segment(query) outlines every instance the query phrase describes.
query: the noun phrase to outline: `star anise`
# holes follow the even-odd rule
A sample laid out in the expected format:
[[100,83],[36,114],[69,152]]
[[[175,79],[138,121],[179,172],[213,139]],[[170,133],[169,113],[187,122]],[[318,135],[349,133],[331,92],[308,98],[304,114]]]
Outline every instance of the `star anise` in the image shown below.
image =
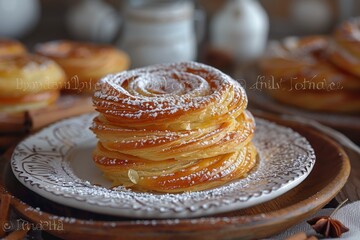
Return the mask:
[[340,221],[337,220],[332,218],[333,214],[348,200],[346,200],[338,206],[330,216],[319,216],[307,221],[317,233],[324,235],[326,237],[337,238],[341,236],[344,233],[349,231],[349,229],[343,225]]
[[339,220],[333,219],[329,216],[320,216],[307,221],[317,233],[324,235],[326,237],[330,237],[335,238],[339,237],[344,233],[348,231],[349,231],[349,229],[343,225]]

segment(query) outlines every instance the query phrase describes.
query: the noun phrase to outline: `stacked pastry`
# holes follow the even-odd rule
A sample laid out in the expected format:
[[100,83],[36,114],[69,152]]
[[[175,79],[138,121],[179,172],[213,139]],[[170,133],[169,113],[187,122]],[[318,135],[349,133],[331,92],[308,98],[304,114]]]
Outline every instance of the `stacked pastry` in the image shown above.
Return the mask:
[[93,93],[95,85],[100,78],[110,73],[115,73],[128,69],[130,62],[128,56],[123,52],[111,46],[105,45],[100,45],[82,42],[68,41],[62,40],[64,41],[54,41],[41,44],[38,44],[35,49],[37,54],[45,56],[57,62],[64,70],[67,76],[67,81],[64,88],[65,90],[69,90],[86,93]]
[[59,93],[63,85],[65,78],[63,70],[54,62],[46,58],[28,53],[25,47],[19,42],[15,40],[5,39],[0,39],[0,151],[5,150],[7,147],[21,139],[31,123],[29,122],[28,111],[45,107],[55,102],[59,96]]
[[254,119],[246,109],[247,103],[247,97],[243,88],[228,76],[213,68],[199,63],[185,62],[181,63],[154,66],[125,72],[105,77],[99,83],[93,98],[94,104],[100,115],[95,118],[91,128],[99,140],[93,155],[95,163],[114,184],[129,187],[141,191],[164,192],[171,193],[202,190],[215,187],[245,176],[256,165],[256,151],[251,141],[255,127]]
[[360,62],[359,58],[360,54],[360,40],[357,35],[359,31],[359,19],[342,24],[336,31],[333,37],[316,36],[302,37],[304,38],[289,37],[281,41],[272,42],[269,46],[267,54],[260,62],[260,66],[264,76],[267,77],[267,81],[274,81],[271,85],[276,87],[267,88],[267,93],[280,102],[309,110],[336,112],[360,112]]
[[334,34],[333,40],[333,44],[330,50],[330,57],[332,62],[341,68],[354,75],[360,78],[360,18],[355,18],[351,20],[346,22],[345,22],[339,26],[336,30]]
[[0,38],[0,57],[7,57],[21,55],[26,53],[26,49],[20,42],[15,40],[9,39]]
[[14,113],[46,106],[54,102],[59,97],[59,92],[62,87],[65,77],[63,70],[54,62],[43,57],[27,53],[24,46],[22,46],[19,42],[10,40],[0,40],[0,112],[7,112]]

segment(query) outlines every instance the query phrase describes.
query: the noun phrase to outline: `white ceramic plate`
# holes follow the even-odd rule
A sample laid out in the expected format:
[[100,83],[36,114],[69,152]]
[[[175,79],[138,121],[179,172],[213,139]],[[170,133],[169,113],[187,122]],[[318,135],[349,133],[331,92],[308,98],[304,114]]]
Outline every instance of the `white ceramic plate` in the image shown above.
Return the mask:
[[260,157],[257,167],[245,178],[238,180],[227,185],[206,191],[178,194],[162,194],[138,193],[122,188],[114,190],[108,189],[112,184],[105,179],[92,161],[92,153],[97,141],[93,133],[88,129],[95,114],[89,114],[64,120],[52,125],[29,137],[18,145],[13,153],[11,162],[13,171],[19,181],[31,190],[46,198],[58,203],[80,209],[98,213],[139,218],[178,218],[202,216],[245,208],[270,200],[290,190],[303,181],[313,168],[315,161],[314,151],[306,139],[292,130],[261,119],[256,119],[257,125],[254,141]]

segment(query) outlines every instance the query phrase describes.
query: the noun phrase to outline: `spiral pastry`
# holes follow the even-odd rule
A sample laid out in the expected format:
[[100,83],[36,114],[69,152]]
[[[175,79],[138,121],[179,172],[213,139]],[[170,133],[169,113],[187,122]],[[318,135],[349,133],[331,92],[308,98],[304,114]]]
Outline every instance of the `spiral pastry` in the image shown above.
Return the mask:
[[99,140],[93,155],[96,164],[115,185],[127,186],[140,191],[146,191],[174,193],[188,191],[196,191],[212,188],[245,176],[256,164],[256,151],[251,141],[254,133],[255,125],[252,115],[245,110],[247,105],[247,97],[243,88],[228,76],[213,68],[202,64],[189,62],[164,65],[158,65],[107,76],[98,82],[98,90],[94,93],[93,101],[99,114],[95,119],[91,128]]
[[267,93],[277,101],[304,109],[310,110],[334,112],[353,112],[360,111],[360,98],[358,93],[360,89],[360,80],[339,68],[330,61],[328,55],[329,39],[322,36],[310,36],[302,38],[289,37],[280,42],[272,42],[265,57],[260,62],[260,67],[265,78],[266,88]]
[[27,52],[26,49],[23,44],[22,44],[18,41],[10,39],[8,39],[0,38],[0,57],[7,57],[21,55],[26,53]]
[[41,56],[25,54],[25,55],[14,56],[10,57],[0,58],[0,112],[16,112],[43,107],[55,102],[59,95],[59,92],[63,85],[65,79],[65,75],[61,68],[54,62]]
[[360,77],[360,17],[358,17],[343,23],[338,27],[334,33],[333,38],[333,43],[330,48],[330,58],[333,63],[337,65],[341,68],[348,72]]
[[106,45],[98,45],[89,43],[69,41],[62,40],[64,41],[54,41],[36,45],[35,51],[39,54],[52,59],[58,63],[64,70],[67,76],[67,82],[64,86],[65,90],[70,90],[87,93],[94,92],[95,85],[100,78],[110,73],[115,73],[128,69],[130,62],[128,56],[123,52],[113,47]]

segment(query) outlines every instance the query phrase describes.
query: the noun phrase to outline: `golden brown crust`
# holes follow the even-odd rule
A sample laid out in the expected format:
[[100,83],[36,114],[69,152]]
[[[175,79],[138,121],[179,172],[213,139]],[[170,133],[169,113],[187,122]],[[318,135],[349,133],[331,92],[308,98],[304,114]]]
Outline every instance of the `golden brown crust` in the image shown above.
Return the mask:
[[[70,90],[75,88],[79,91],[81,91],[80,87],[83,87],[85,92],[93,92],[96,82],[102,77],[110,73],[116,73],[125,70],[129,67],[130,63],[128,56],[123,52],[111,46],[105,45],[99,45],[88,43],[62,40],[64,41],[54,41],[36,45],[35,51],[39,54],[50,58],[57,62],[64,70],[67,76],[67,84],[65,85],[65,89]],[[80,83],[81,86],[76,86]]]
[[13,112],[22,111],[46,106],[54,102],[59,97],[59,92],[63,85],[65,79],[65,75],[61,68],[54,62],[41,56],[26,54],[27,55],[22,55],[3,58],[0,58],[0,111]]
[[328,50],[330,42],[328,38],[320,36],[309,36],[311,37],[297,38],[293,37],[284,39],[282,42],[274,42],[270,45],[268,53],[266,57],[260,61],[260,67],[265,78],[276,83],[276,88],[267,89],[268,94],[278,101],[301,108],[319,111],[342,112],[353,112],[360,111],[360,97],[356,93],[360,91],[360,79],[344,71],[333,64],[329,59]]
[[335,31],[333,35],[333,43],[330,49],[330,58],[332,62],[348,72],[360,77],[360,18],[355,18],[341,24]]
[[0,57],[8,57],[21,55],[26,54],[27,51],[24,45],[19,42],[19,41],[11,39],[0,38]]
[[243,88],[229,77],[214,69],[202,64],[192,63],[179,63],[167,65],[160,65],[126,72],[106,77],[99,82],[99,87],[94,96],[94,103],[100,114],[94,121],[91,130],[99,137],[99,142],[94,153],[94,162],[115,185],[124,185],[140,191],[171,192],[197,191],[212,188],[245,176],[254,166],[256,162],[256,151],[251,142],[254,133],[255,125],[254,120],[250,113],[246,111],[247,99]]

